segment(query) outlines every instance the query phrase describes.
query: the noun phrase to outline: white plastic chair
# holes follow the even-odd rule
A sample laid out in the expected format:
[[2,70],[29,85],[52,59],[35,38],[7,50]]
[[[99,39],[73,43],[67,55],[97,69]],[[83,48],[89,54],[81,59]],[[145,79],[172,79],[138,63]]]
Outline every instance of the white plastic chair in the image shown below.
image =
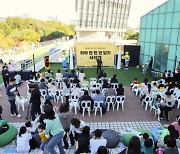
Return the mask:
[[111,86],[114,86],[111,88],[116,89],[118,88],[118,83],[111,83]]
[[88,84],[81,84],[81,88],[86,89],[84,90],[88,90],[89,86]]
[[124,106],[125,96],[116,96],[116,97],[117,110],[119,110],[119,105],[123,106],[122,107],[122,110],[124,110]]
[[90,85],[92,86],[97,83],[97,79],[95,78],[90,78]]
[[178,97],[177,100],[177,107],[179,110],[180,106],[180,97]]
[[102,101],[94,101],[94,107],[95,113],[94,115],[95,117],[99,108],[100,114],[102,117],[102,106],[104,102]]
[[86,109],[88,112],[89,117],[90,115],[91,105],[91,101],[82,101],[81,104],[81,106],[83,110],[83,116],[84,116]]
[[100,83],[96,83],[95,86],[96,89],[101,90],[102,86]]
[[151,98],[148,96],[146,96],[142,101],[141,107],[142,105],[143,107],[144,102],[145,104],[145,110],[147,110],[149,103]]
[[53,96],[53,100],[55,100],[56,94],[56,90],[54,89],[48,89],[48,94],[49,96]]
[[71,111],[73,107],[74,108],[75,114],[76,116],[77,112],[77,108],[79,108],[79,105],[78,100],[73,99],[69,99],[69,106]]
[[79,97],[76,95],[70,95],[70,99],[78,101]]
[[16,101],[18,108],[18,112],[20,110],[20,106],[21,106],[23,111],[26,110],[24,108],[25,106],[24,105],[27,101],[28,100],[23,97],[21,97],[16,95]]
[[40,89],[41,97],[42,95],[43,99],[46,99],[47,93],[48,92],[44,89]]
[[107,96],[106,98],[106,102],[108,106],[107,109],[108,112],[111,104],[114,112],[115,100],[115,96]]
[[108,88],[103,88],[102,90],[102,94],[105,95],[105,93],[107,89]]
[[55,97],[56,103],[58,103],[60,98],[61,98],[61,103],[65,102],[63,100],[63,95],[62,90],[56,90],[56,94]]

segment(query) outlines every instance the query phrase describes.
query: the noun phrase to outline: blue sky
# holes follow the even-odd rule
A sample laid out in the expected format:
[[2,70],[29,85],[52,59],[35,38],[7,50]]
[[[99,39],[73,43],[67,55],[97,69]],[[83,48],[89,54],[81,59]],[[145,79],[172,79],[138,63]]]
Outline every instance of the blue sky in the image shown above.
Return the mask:
[[[40,18],[44,16],[51,16],[55,17],[57,14],[58,20],[65,22],[69,22],[72,20],[76,21],[75,20],[76,16],[75,15],[75,0],[0,0],[0,16],[4,17],[11,16],[19,16],[28,13],[32,15],[34,17]],[[132,2],[129,20],[128,25],[129,26],[134,28],[139,26],[140,18],[143,15],[167,0],[132,0]]]

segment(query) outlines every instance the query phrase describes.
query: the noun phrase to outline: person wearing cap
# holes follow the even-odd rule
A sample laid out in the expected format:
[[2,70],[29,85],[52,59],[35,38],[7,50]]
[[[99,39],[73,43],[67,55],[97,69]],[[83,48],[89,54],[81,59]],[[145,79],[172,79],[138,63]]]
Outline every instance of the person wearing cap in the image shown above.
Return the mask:
[[40,115],[41,113],[40,104],[41,106],[41,99],[40,101],[41,94],[36,84],[31,84],[30,83],[29,88],[31,95],[30,99],[31,107],[31,116],[33,121],[34,121],[36,117],[35,116],[36,114]]
[[16,108],[15,99],[16,95],[20,96],[20,95],[17,88],[15,84],[15,80],[16,82],[15,78],[10,78],[10,82],[6,89],[6,93],[8,97],[8,100],[10,103],[11,116],[15,116],[19,118],[23,117],[18,113]]

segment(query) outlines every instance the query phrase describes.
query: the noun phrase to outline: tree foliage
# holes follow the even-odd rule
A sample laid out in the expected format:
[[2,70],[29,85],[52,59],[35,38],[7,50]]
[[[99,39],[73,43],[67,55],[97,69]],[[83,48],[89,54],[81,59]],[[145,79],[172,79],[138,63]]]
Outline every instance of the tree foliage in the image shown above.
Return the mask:
[[13,48],[15,45],[20,44],[24,44],[21,42],[34,43],[60,38],[63,36],[73,36],[75,33],[75,25],[67,25],[63,23],[55,21],[43,21],[31,18],[27,18],[25,19],[18,17],[9,17],[4,21],[0,22],[0,48],[4,50],[4,49],[8,49]]
[[139,32],[135,32],[132,30],[128,30],[125,32],[124,39],[127,40],[138,40],[139,38]]

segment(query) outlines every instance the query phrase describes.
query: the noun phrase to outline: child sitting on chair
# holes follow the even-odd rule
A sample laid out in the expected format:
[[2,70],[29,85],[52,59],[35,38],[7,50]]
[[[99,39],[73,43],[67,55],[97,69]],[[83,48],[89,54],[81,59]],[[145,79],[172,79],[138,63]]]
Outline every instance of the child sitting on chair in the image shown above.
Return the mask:
[[137,78],[135,78],[133,82],[132,84],[131,82],[131,88],[136,84],[138,84]]

